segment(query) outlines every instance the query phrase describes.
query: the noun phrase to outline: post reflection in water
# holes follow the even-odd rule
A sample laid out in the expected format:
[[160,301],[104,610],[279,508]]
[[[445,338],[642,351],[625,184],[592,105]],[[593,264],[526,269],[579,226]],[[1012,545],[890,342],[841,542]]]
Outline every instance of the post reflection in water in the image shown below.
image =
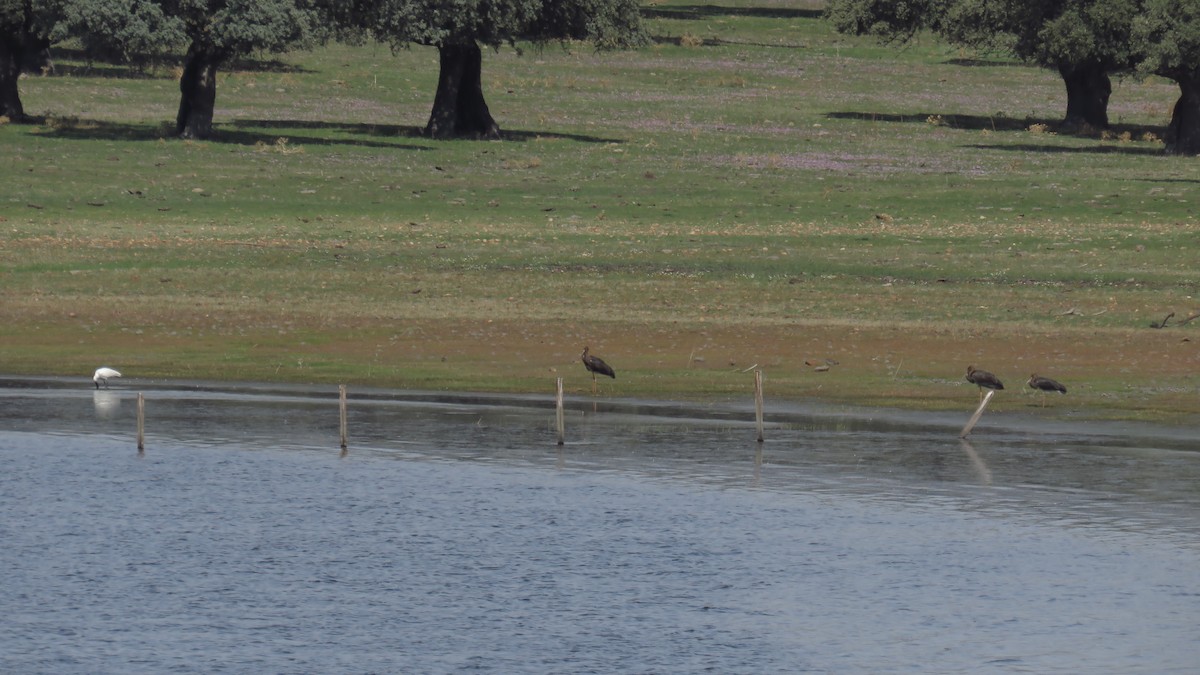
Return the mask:
[[93,391],[93,400],[96,419],[114,420],[120,411],[120,392],[103,389],[98,389]]
[[978,454],[973,446],[966,438],[960,439],[961,447],[977,472],[981,483],[985,485],[992,485],[992,480],[991,473],[987,465]]

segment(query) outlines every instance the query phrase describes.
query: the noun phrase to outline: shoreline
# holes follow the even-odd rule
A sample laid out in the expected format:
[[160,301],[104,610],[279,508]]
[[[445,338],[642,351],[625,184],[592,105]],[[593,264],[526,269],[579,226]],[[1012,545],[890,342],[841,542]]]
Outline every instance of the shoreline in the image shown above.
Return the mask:
[[[989,439],[1031,434],[1044,437],[1048,444],[1065,442],[1110,445],[1136,440],[1158,450],[1200,451],[1200,439],[1192,425],[1082,419],[1074,420],[1052,419],[1006,409],[985,416],[967,440],[957,436],[974,408],[957,411],[930,411],[768,398],[765,408],[766,430],[786,428],[837,429],[852,433],[914,433],[969,443],[987,443]],[[241,400],[249,402],[328,400],[335,407],[338,394],[337,386],[277,382],[234,382],[209,380],[141,379],[96,390],[85,378],[58,376],[25,376],[0,374],[0,398],[20,396],[20,392],[39,392],[40,397],[55,392],[73,392],[73,398],[107,391],[119,396],[145,392],[198,400]],[[593,414],[606,414],[627,424],[668,423],[746,428],[749,439],[755,426],[752,394],[743,399],[715,398],[705,401],[686,401],[652,398],[568,396],[564,398],[567,409],[581,412],[586,403]],[[491,408],[545,409],[548,420],[553,418],[554,392],[544,394],[419,390],[350,385],[349,404],[445,406]]]

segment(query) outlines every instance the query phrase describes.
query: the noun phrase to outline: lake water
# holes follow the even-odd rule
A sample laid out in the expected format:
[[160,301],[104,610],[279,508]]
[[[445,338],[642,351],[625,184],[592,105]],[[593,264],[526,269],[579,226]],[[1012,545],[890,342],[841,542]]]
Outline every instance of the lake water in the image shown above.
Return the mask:
[[[339,456],[336,390],[165,383],[95,392],[88,382],[0,377],[0,672],[9,673],[941,673],[1195,673],[1200,665],[1200,447],[1193,432],[1025,419],[1016,402],[984,417],[967,444],[956,437],[969,414],[936,416],[767,404],[767,442],[754,443],[753,411],[741,404],[683,406],[602,399],[568,400],[566,447],[556,446],[552,398],[465,396],[350,390],[350,453]],[[146,451],[135,450],[136,392],[146,392]]]

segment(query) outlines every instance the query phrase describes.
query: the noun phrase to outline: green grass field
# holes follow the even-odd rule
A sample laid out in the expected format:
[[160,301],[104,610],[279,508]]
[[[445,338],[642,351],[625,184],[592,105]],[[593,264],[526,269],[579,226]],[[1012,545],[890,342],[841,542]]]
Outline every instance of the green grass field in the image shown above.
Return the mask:
[[[215,140],[188,143],[167,138],[178,101],[177,75],[168,65],[145,73],[58,57],[58,75],[21,80],[22,101],[39,124],[0,126],[0,373],[89,375],[98,365],[114,365],[132,379],[172,377],[363,384],[440,390],[551,391],[557,375],[575,392],[591,391],[578,355],[586,343],[618,369],[603,395],[712,399],[747,396],[754,364],[766,370],[769,396],[930,409],[970,409],[977,394],[962,378],[968,363],[994,371],[1009,385],[993,407],[1058,415],[1193,423],[1200,412],[1200,322],[1173,325],[1198,311],[1199,160],[1165,156],[1159,139],[1179,90],[1157,78],[1117,80],[1110,107],[1111,132],[1084,136],[1054,133],[1066,103],[1055,73],[948,47],[928,38],[901,50],[833,34],[814,4],[730,0],[724,7],[663,2],[646,8],[654,45],[633,52],[595,53],[586,44],[484,53],[484,94],[506,137],[500,142],[436,142],[420,137],[436,89],[436,51],[336,46],[233,67],[219,78]],[[1022,383],[1034,371],[1066,382],[1072,392],[1042,408]],[[1174,311],[1166,329],[1149,326]]]

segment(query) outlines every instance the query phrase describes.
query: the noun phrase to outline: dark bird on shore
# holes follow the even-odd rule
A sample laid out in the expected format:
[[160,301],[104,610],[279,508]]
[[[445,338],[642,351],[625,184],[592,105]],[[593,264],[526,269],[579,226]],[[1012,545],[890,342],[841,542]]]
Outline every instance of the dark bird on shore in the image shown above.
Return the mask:
[[966,378],[967,381],[978,386],[981,398],[983,398],[983,388],[995,390],[1003,390],[1005,385],[993,374],[987,371],[977,369],[972,365],[967,367]]
[[598,373],[615,379],[615,372],[607,363],[600,358],[589,354],[589,347],[585,346],[582,353],[582,361],[588,371],[592,374],[593,384],[593,392],[595,392],[596,386],[596,374]]
[[1055,391],[1065,395],[1068,389],[1063,385],[1055,380],[1039,376],[1033,373],[1028,380],[1028,387],[1042,391],[1042,407],[1045,407],[1045,393]]

